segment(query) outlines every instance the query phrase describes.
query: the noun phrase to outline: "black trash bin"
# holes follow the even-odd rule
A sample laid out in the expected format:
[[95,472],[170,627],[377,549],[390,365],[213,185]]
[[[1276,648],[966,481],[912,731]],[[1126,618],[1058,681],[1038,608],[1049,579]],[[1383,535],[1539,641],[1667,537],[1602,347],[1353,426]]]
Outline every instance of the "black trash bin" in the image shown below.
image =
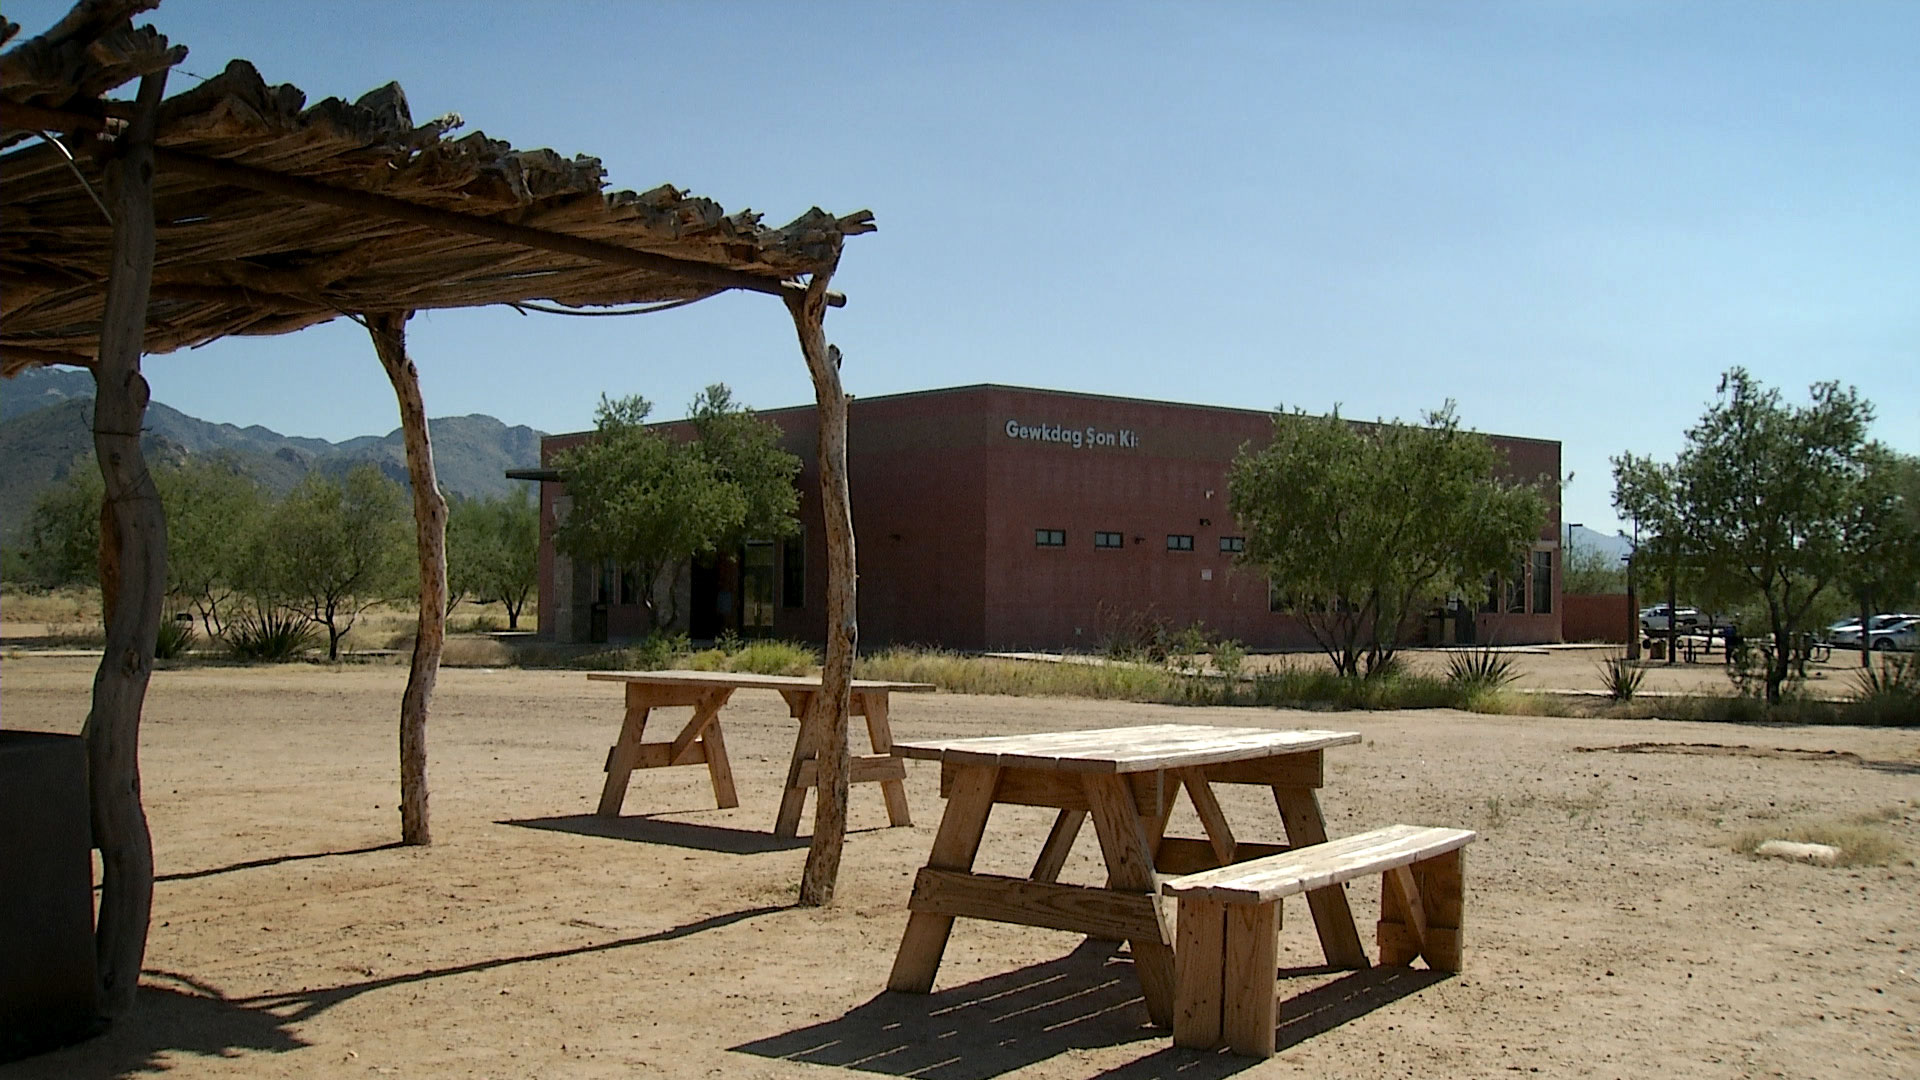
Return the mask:
[[0,1063],[79,1039],[91,1029],[96,1011],[91,842],[86,755],[81,737],[36,732],[0,731]]

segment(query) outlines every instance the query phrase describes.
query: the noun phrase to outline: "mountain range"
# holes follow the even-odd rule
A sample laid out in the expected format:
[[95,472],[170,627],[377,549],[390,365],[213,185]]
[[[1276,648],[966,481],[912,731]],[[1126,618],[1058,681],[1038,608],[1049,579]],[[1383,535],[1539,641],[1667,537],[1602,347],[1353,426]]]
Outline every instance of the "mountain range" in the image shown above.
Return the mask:
[[[63,480],[76,462],[91,469],[93,376],[85,371],[36,367],[0,383],[0,519],[0,544],[16,544],[39,493]],[[404,443],[398,428],[383,436],[363,436],[336,443],[321,439],[287,436],[258,425],[245,427],[205,422],[156,401],[149,404],[142,443],[151,460],[162,461],[207,454],[222,454],[276,495],[289,490],[311,470],[338,476],[363,463],[372,463],[403,485],[407,482]],[[506,469],[537,467],[542,433],[523,425],[511,426],[491,416],[478,414],[430,419],[436,470],[443,491],[481,498],[509,492],[518,482],[504,478]]]

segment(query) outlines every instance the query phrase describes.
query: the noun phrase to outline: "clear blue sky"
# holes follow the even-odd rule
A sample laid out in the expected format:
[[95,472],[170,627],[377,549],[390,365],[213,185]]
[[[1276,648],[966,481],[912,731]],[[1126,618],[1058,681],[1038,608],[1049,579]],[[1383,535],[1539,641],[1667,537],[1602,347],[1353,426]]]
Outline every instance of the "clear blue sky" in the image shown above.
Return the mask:
[[[986,381],[1254,408],[1296,405],[1358,417],[1412,417],[1453,397],[1470,427],[1564,442],[1567,519],[1612,530],[1608,457],[1625,450],[1671,457],[1727,366],[1742,363],[1798,401],[1816,379],[1854,384],[1878,406],[1877,437],[1920,453],[1920,3],[1474,3],[1026,4],[254,3],[171,0],[145,19],[193,50],[183,69],[207,77],[238,55],[317,99],[401,81],[418,121],[452,110],[495,138],[601,156],[616,187],[672,183],[782,224],[808,207],[874,210],[881,232],[851,239],[836,283],[852,301],[828,319],[850,392],[867,395]],[[432,415],[481,412],[555,432],[588,427],[598,394],[641,393],[675,417],[704,383],[719,380],[759,408],[808,402],[812,394],[782,306],[761,295],[728,295],[667,314],[598,321],[487,310],[422,314],[410,331]],[[334,439],[393,429],[397,410],[363,331],[344,321],[285,337],[228,341],[147,361],[156,397],[194,416]],[[13,0],[7,11],[31,35],[67,8],[66,0]]]

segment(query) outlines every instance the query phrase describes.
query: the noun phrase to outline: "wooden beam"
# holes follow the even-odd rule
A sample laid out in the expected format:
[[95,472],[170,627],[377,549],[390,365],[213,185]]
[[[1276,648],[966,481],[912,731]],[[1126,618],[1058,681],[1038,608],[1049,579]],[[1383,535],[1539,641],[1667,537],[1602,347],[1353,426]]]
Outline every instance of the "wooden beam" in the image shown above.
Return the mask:
[[[791,302],[803,302],[809,290],[797,283],[586,238],[431,207],[372,192],[338,187],[242,164],[159,147],[155,155],[161,167],[203,180],[433,228],[652,272],[721,289],[741,289],[781,296]],[[844,306],[844,296],[822,293],[825,305]]]
[[839,377],[841,352],[827,343],[822,323],[828,303],[827,288],[839,256],[836,248],[832,263],[813,276],[804,293],[785,297],[815,389],[818,420],[817,460],[827,552],[826,648],[820,691],[814,695],[804,719],[800,744],[814,748],[818,772],[815,821],[798,899],[801,906],[820,906],[832,902],[845,835],[849,776],[848,722],[858,629],[855,600],[856,560],[846,462],[848,400]]
[[89,762],[92,828],[102,862],[102,885],[96,933],[96,958],[101,1010],[108,1018],[124,1015],[134,1006],[151,916],[153,869],[151,838],[141,799],[138,754],[139,725],[152,667],[166,583],[166,524],[162,504],[139,443],[150,391],[140,371],[155,245],[152,140],[166,78],[164,71],[142,77],[135,120],[107,172],[114,224],[96,379],[93,438],[105,492],[102,510],[103,601],[107,610],[106,644],[93,686],[92,707],[83,730]]
[[0,372],[9,377],[30,366],[59,364],[90,368],[96,367],[96,359],[64,352],[11,345],[0,345]]
[[402,843],[412,845],[430,845],[426,744],[426,729],[444,642],[448,587],[445,544],[447,503],[438,489],[427,420],[416,367],[406,353],[404,327],[410,313],[388,312],[363,316],[374,346],[397,396],[413,499],[420,586],[418,622],[407,685],[401,703],[399,738]]
[[1158,903],[1152,896],[1106,889],[927,867],[919,870],[909,902],[909,911],[980,919],[1089,934],[1104,940],[1152,939],[1162,931],[1163,924]]

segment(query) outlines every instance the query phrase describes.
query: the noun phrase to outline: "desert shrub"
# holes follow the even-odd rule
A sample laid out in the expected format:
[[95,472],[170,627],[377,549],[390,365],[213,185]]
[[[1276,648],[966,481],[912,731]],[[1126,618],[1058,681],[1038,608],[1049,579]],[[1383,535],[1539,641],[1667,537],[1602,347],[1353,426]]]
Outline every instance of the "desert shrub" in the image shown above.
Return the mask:
[[1882,655],[1878,664],[1862,668],[1855,674],[1855,686],[1845,711],[1849,720],[1856,723],[1907,726],[1920,724],[1920,658]]
[[185,654],[193,645],[197,637],[194,623],[189,620],[164,619],[159,624],[155,647],[155,658],[161,660],[175,659]]
[[1613,653],[1605,657],[1598,665],[1602,685],[1612,700],[1623,703],[1631,701],[1638,692],[1645,675],[1644,669],[1632,661],[1623,653]]
[[1457,691],[1468,697],[1477,692],[1500,690],[1518,679],[1519,673],[1511,657],[1495,651],[1491,646],[1484,646],[1467,651],[1449,652],[1447,660],[1447,682]]
[[745,644],[743,640],[738,633],[731,629],[726,629],[716,639],[714,643],[714,649],[729,656],[741,651]]
[[478,614],[469,620],[466,628],[468,632],[479,634],[493,633],[502,629],[502,625],[499,619],[491,614]]
[[1243,668],[1247,652],[1243,644],[1234,639],[1224,638],[1214,644],[1212,650],[1212,665],[1217,672],[1229,679],[1237,679]]
[[655,631],[637,645],[627,651],[633,662],[631,666],[638,670],[656,670],[669,669],[675,666],[676,661],[688,655],[692,651],[686,634]]
[[1252,696],[1253,704],[1265,706],[1298,706],[1339,709],[1376,709],[1467,707],[1467,697],[1444,679],[1404,673],[1395,663],[1386,673],[1362,677],[1344,675],[1317,666],[1284,668],[1255,678]]
[[719,648],[713,648],[694,652],[677,663],[688,670],[720,672],[730,670],[729,665],[730,656]]
[[1165,618],[1151,610],[1124,610],[1102,602],[1095,611],[1095,652],[1111,660],[1124,661],[1163,661],[1168,654],[1169,627]]
[[811,648],[795,643],[780,641],[756,641],[741,647],[731,656],[728,670],[769,675],[806,675],[820,662]]
[[237,660],[253,662],[274,662],[294,659],[319,644],[320,632],[312,620],[299,613],[277,608],[241,615],[228,626],[226,640],[230,655]]

